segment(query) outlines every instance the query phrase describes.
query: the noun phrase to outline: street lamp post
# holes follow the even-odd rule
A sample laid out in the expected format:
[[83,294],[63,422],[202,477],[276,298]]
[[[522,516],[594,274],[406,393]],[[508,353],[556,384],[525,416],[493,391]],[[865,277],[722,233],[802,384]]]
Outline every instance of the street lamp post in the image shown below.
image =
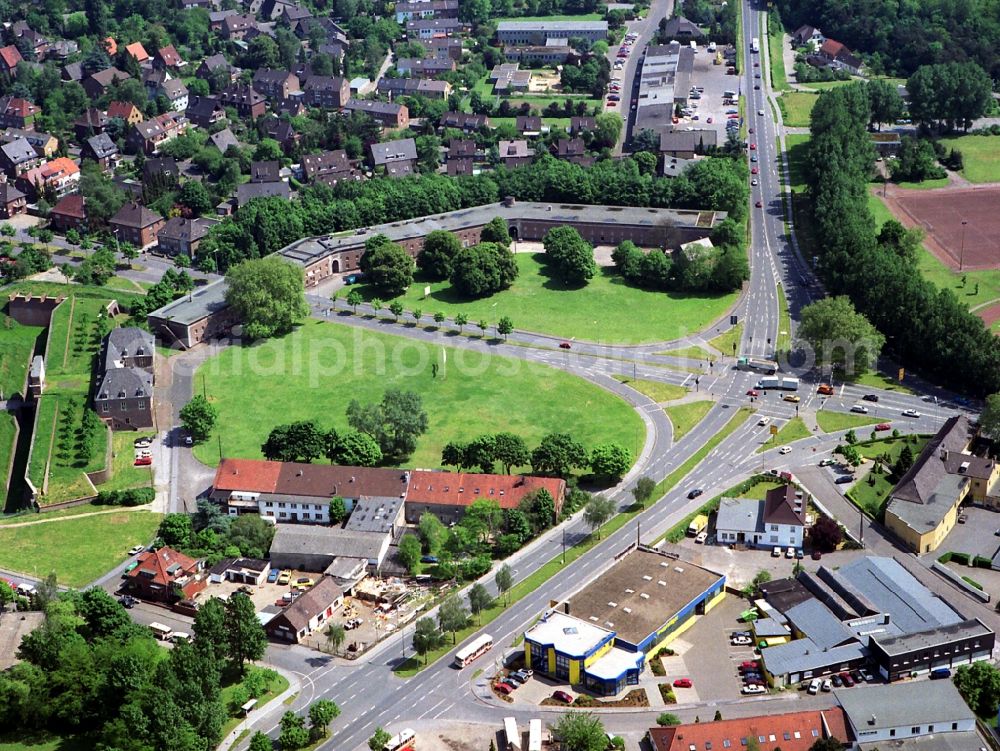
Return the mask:
[[969,221],[965,220],[961,221],[962,230],[961,234],[960,255],[960,271],[964,271],[964,253],[965,237],[966,227]]

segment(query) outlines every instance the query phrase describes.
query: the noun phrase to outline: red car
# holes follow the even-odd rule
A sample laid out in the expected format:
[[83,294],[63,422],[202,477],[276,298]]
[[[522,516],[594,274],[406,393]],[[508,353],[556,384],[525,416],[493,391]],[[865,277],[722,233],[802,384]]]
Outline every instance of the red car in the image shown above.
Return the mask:
[[756,150],[756,145],[755,143],[751,143],[749,147],[751,151],[752,150]]
[[500,683],[495,686],[496,691],[504,695],[508,695],[514,691],[513,687],[508,684],[504,683]]
[[762,208],[763,206],[762,201],[757,201],[755,205],[756,205],[757,208]]
[[673,681],[673,686],[679,688],[692,688],[692,683],[691,679],[687,678],[680,678]]
[[759,666],[758,661],[745,661],[740,664],[740,668],[743,670],[756,670]]
[[140,457],[135,459],[134,466],[148,466],[152,464],[152,457]]
[[573,701],[573,697],[566,692],[561,690],[557,690],[552,694],[552,698],[570,705]]
[[755,166],[751,168],[751,174],[753,174],[755,175],[759,173],[759,171],[758,167]]
[[559,347],[563,349],[571,349],[571,345],[569,341],[564,341],[560,342]]
[[759,396],[759,392],[753,389],[751,389],[746,392],[746,396],[757,397]]
[[839,674],[842,681],[845,687],[849,688],[854,686],[855,682],[849,672],[846,671]]
[[888,423],[880,423],[875,426],[874,431],[887,431],[891,429],[891,425]]

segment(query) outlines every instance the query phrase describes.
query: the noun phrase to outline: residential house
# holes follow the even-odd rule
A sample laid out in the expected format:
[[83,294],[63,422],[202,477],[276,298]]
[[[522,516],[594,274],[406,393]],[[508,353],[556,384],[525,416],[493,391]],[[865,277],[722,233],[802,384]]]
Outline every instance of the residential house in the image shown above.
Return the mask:
[[0,218],[5,219],[11,219],[14,215],[26,212],[27,201],[24,193],[16,188],[13,184],[6,182],[0,182]]
[[77,42],[71,40],[61,39],[53,42],[50,46],[46,56],[47,60],[60,61],[64,61],[75,55],[79,52],[79,46]]
[[50,228],[64,233],[70,229],[86,230],[87,226],[87,219],[85,201],[84,197],[78,193],[71,193],[58,200],[51,210],[49,216]]
[[59,140],[50,134],[37,131],[29,131],[16,128],[8,128],[0,132],[0,141],[7,142],[22,138],[28,141],[40,156],[44,158],[51,158],[55,154],[59,146]]
[[0,49],[0,74],[4,74],[12,78],[16,77],[16,72],[17,66],[23,59],[19,51],[16,46],[12,44]]
[[769,490],[764,500],[737,498],[725,498],[721,500],[716,522],[716,537],[721,544],[731,544],[770,549],[777,547],[784,549],[791,547],[799,549],[803,545],[805,526],[805,499],[802,492],[790,484]]
[[849,748],[854,737],[848,729],[844,710],[838,706],[826,709],[814,709],[718,720],[651,728],[648,732],[649,745],[652,751],[684,751],[710,749],[739,751],[748,748],[748,739],[753,739],[757,748],[779,748],[783,751],[808,751],[820,740],[835,739],[845,748]]
[[448,82],[421,78],[389,78],[383,77],[378,81],[377,88],[378,92],[393,98],[403,95],[417,95],[432,99],[445,99],[450,95],[452,88]]
[[130,79],[131,75],[114,67],[110,67],[102,71],[97,72],[89,76],[83,80],[82,85],[91,100],[96,100],[103,96],[107,91],[115,82]]
[[522,139],[517,140],[503,140],[499,141],[498,146],[499,159],[503,165],[509,168],[530,164],[534,156],[534,150],[529,148],[527,140]]
[[132,153],[157,154],[160,146],[176,138],[186,132],[188,121],[183,116],[175,112],[168,112],[137,124],[131,128],[126,138],[126,148]]
[[361,176],[347,156],[345,150],[327,151],[317,155],[306,155],[302,157],[301,164],[303,175],[306,181],[323,183],[332,187],[342,180],[360,180]]
[[151,58],[140,42],[137,41],[125,46],[126,51],[141,67],[152,62]]
[[685,159],[690,159],[697,155],[703,154],[718,145],[718,131],[714,129],[704,130],[673,130],[660,133],[660,153],[667,157],[673,157]]
[[461,130],[467,133],[472,133],[491,126],[488,116],[480,114],[475,114],[449,111],[443,114],[439,122],[439,128],[453,128]]
[[222,38],[231,41],[240,41],[244,39],[249,31],[257,28],[256,20],[253,15],[247,15],[235,14],[226,17],[223,19],[220,30]]
[[196,127],[203,129],[207,129],[226,118],[225,109],[217,97],[195,95],[189,98],[185,114],[188,120]]
[[515,129],[522,135],[528,137],[536,137],[542,134],[543,130],[548,130],[543,127],[542,118],[537,116],[517,116],[515,120]]
[[173,78],[166,69],[148,67],[143,70],[142,83],[146,91],[148,99],[155,99],[162,84],[168,80]]
[[238,11],[234,9],[228,9],[224,10],[214,10],[209,13],[210,30],[213,31],[218,32],[222,30],[222,25],[226,18],[238,14]]
[[110,219],[109,224],[117,239],[122,242],[128,242],[138,248],[143,248],[153,243],[156,239],[156,233],[163,227],[164,219],[158,213],[136,202],[132,202],[124,204],[119,211]]
[[77,141],[82,141],[91,136],[96,134],[103,133],[106,129],[110,118],[106,113],[97,108],[91,107],[86,109],[74,123],[74,131]]
[[476,155],[476,144],[474,140],[468,139],[451,139],[448,145],[446,167],[448,176],[465,175],[473,175],[473,168]]
[[383,168],[387,177],[400,177],[412,174],[416,171],[417,153],[414,139],[408,138],[379,143],[374,143],[369,146],[372,168]]
[[241,144],[230,128],[227,127],[222,130],[215,133],[209,136],[208,141],[211,145],[218,149],[224,155],[230,147],[240,148]]
[[179,181],[180,173],[176,160],[171,157],[159,157],[146,159],[143,165],[142,176],[143,185],[147,185],[152,182],[157,182],[164,184],[176,185]]
[[311,633],[320,629],[340,608],[343,602],[343,591],[333,578],[324,576],[314,585],[284,608],[264,626],[269,637],[277,641],[289,643],[298,643]]
[[586,166],[590,166],[595,162],[595,158],[586,154],[586,147],[582,138],[577,137],[572,139],[560,138],[556,145],[556,155],[559,159]]
[[434,18],[432,19],[415,19],[406,22],[407,37],[423,40],[441,36],[457,36],[468,26],[456,18]]
[[90,159],[98,163],[105,172],[112,172],[120,161],[121,155],[116,144],[107,133],[101,133],[87,139],[81,149],[81,158]]
[[453,37],[431,37],[433,38],[420,40],[424,47],[428,57],[447,57],[457,61],[461,60],[463,56],[464,48],[462,39]]
[[111,426],[112,430],[135,430],[153,427],[153,374],[143,369],[128,367],[113,367],[105,370],[99,377],[98,384],[94,394],[94,408],[100,418]]
[[294,74],[285,70],[274,70],[266,68],[256,70],[252,80],[252,88],[259,93],[272,100],[282,100],[288,98],[291,93],[299,91],[299,78]]
[[298,23],[311,19],[313,16],[312,12],[302,6],[294,4],[284,4],[282,8],[279,20],[290,27],[294,27]]
[[27,194],[33,201],[41,197],[44,191],[51,191],[60,197],[70,192],[77,190],[80,182],[80,170],[78,165],[72,160],[66,157],[61,157],[50,160],[39,166],[21,173],[16,181],[19,188]]
[[524,498],[544,488],[552,497],[555,505],[555,517],[559,515],[565,497],[566,483],[562,479],[527,476],[445,472],[422,470],[414,470],[410,473],[405,502],[405,518],[408,523],[416,523],[423,513],[431,512],[447,525],[461,520],[467,508],[476,500],[484,498],[496,501],[502,509],[516,509]]
[[432,58],[401,58],[396,61],[395,66],[400,73],[417,77],[435,77],[448,72],[452,72],[457,68],[454,60],[448,57]]
[[61,71],[61,80],[68,82],[81,82],[84,77],[83,62],[75,62],[64,65]]
[[126,574],[124,590],[139,599],[156,602],[171,603],[180,600],[190,599],[207,585],[207,578],[202,572],[202,563],[168,547],[163,547],[155,551],[143,552],[137,559],[137,566]]
[[218,96],[220,103],[225,107],[233,107],[241,119],[255,119],[265,114],[267,107],[266,99],[263,95],[254,90],[251,86],[243,84],[233,84],[222,91]]
[[9,128],[16,128],[26,130],[34,130],[34,122],[37,115],[41,113],[41,108],[23,98],[12,96],[0,97],[0,129]]
[[235,200],[235,206],[237,210],[255,198],[276,197],[286,200],[291,200],[291,190],[287,182],[283,181],[265,182],[246,183],[238,185]]
[[187,109],[189,102],[188,89],[180,78],[172,78],[163,82],[157,89],[157,95],[163,95],[170,103],[171,109],[176,112],[183,112]]
[[253,161],[251,164],[250,177],[250,183],[257,183],[280,182],[282,179],[280,162],[276,161]]
[[327,109],[340,109],[347,103],[350,97],[350,88],[348,80],[342,77],[335,77],[311,75],[305,80],[303,87],[305,105]]
[[926,445],[911,467],[891,491],[885,511],[885,526],[900,538],[911,551],[921,554],[934,551],[956,524],[960,506],[967,501],[995,509],[1000,508],[1000,464],[986,456],[978,456],[969,452],[975,433],[967,417],[961,415],[950,418]]
[[154,66],[160,67],[174,72],[179,73],[188,65],[183,59],[173,45],[168,45],[156,51],[153,62]]
[[111,101],[108,107],[107,116],[108,119],[121,118],[128,127],[142,122],[144,118],[142,111],[132,102]]
[[116,40],[112,37],[105,37],[104,44],[104,48],[108,55],[112,57],[116,56],[118,52],[118,46]]
[[270,138],[278,142],[285,151],[290,150],[299,141],[299,135],[295,131],[292,125],[289,121],[268,115],[265,119],[261,128],[265,137]]
[[409,111],[406,105],[385,102],[362,100],[350,98],[343,108],[347,113],[360,112],[370,116],[384,128],[391,129],[402,129],[409,126]]
[[27,59],[37,62],[42,62],[45,58],[50,47],[50,42],[47,38],[31,29],[25,21],[16,21],[11,25],[9,37],[13,44],[19,48]]
[[17,178],[20,174],[37,167],[42,163],[42,159],[31,144],[23,137],[0,145],[0,166],[10,179]]
[[328,41],[338,41],[347,44],[348,40],[347,32],[342,26],[332,19],[328,17],[322,17],[318,18],[309,18],[300,20],[293,25],[293,31],[300,40],[308,40],[310,31],[314,26],[320,28],[324,33]]
[[667,22],[660,32],[661,36],[673,40],[679,40],[683,43],[687,43],[691,41],[701,41],[705,34],[696,24],[687,19],[682,16],[675,16],[668,19]]
[[157,251],[170,256],[185,255],[191,258],[195,256],[199,245],[216,221],[211,219],[197,218],[173,217],[165,222],[161,229],[157,233]]
[[586,116],[572,116],[570,119],[570,124],[568,128],[568,133],[572,136],[578,136],[584,133],[593,131],[597,125],[594,117]]
[[231,81],[235,79],[235,71],[223,54],[215,54],[207,57],[202,61],[195,73],[196,77],[206,80],[211,79],[216,71],[224,71],[228,74]]
[[820,30],[810,25],[802,25],[791,36],[792,42],[794,46],[805,46],[811,43],[818,49],[826,39]]
[[419,0],[415,2],[406,0],[396,4],[394,9],[397,23],[401,24],[414,19],[443,18],[458,18],[458,0]]
[[863,63],[843,44],[831,39],[826,39],[818,49],[818,58],[828,66],[836,69],[844,70],[856,76],[860,73]]

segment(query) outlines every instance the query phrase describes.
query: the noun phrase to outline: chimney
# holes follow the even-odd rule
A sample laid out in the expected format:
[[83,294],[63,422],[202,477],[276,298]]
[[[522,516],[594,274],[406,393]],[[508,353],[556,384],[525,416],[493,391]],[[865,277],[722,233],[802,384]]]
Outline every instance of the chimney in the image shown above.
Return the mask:
[[515,197],[507,195],[509,196],[505,196],[502,202],[503,206],[509,208],[515,206]]
[[889,613],[885,613],[884,615],[883,613],[883,625],[889,625],[891,618],[891,617]]

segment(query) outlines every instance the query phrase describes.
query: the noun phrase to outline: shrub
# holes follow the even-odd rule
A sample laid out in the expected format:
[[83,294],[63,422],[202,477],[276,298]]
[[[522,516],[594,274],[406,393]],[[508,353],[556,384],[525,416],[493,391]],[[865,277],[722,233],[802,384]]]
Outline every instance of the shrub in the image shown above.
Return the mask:
[[100,491],[95,499],[94,503],[98,505],[106,505],[130,507],[148,504],[152,502],[155,496],[154,488],[146,487],[132,489],[105,491]]

